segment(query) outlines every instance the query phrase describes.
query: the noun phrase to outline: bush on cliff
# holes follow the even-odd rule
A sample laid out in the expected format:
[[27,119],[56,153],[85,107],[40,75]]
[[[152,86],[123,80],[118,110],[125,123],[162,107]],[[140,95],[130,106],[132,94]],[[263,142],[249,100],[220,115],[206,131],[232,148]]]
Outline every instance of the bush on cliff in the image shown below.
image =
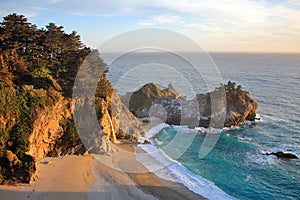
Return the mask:
[[[33,124],[37,119],[39,113],[43,112],[45,109],[53,107],[56,103],[63,98],[69,99],[72,93],[72,89],[77,71],[81,63],[91,50],[83,45],[80,40],[80,36],[75,32],[68,34],[63,31],[63,27],[51,23],[44,28],[38,29],[35,25],[28,22],[25,16],[13,13],[3,18],[0,27],[0,98],[1,105],[0,110],[0,183],[10,183],[29,182],[31,176],[35,171],[35,162],[32,156],[27,154],[29,146],[28,136],[32,133]],[[72,119],[65,119],[61,123],[65,130],[61,140],[61,145],[70,146],[80,143],[78,136],[72,124]]]

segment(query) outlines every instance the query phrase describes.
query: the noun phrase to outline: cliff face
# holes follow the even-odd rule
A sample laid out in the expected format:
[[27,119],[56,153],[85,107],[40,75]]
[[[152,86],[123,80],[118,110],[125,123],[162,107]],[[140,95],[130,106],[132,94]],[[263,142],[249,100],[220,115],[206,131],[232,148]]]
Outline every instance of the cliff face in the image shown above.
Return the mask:
[[66,108],[66,102],[61,94],[53,89],[48,90],[41,88],[35,88],[31,85],[26,85],[18,86],[4,83],[0,83],[0,98],[3,104],[0,110],[1,127],[0,132],[0,153],[1,167],[0,182],[4,183],[9,182],[13,183],[22,182],[29,182],[32,177],[34,177],[35,169],[35,160],[38,160],[53,150],[54,145],[57,139],[61,137],[63,133],[60,126],[60,122],[63,117],[68,118],[70,117],[70,113]]
[[[103,76],[100,81],[96,90],[96,94],[81,94],[79,93],[73,96],[73,102],[74,118],[77,130],[81,137],[83,143],[88,150],[94,153],[109,153],[107,149],[112,149],[111,142],[115,142],[119,139],[130,139],[134,140],[138,139],[143,131],[143,128],[141,124],[136,118],[121,101],[119,95],[115,93],[109,81]],[[95,108],[96,113],[92,112]]]
[[124,138],[130,139],[139,138],[144,131],[142,125],[138,119],[132,114],[126,106],[122,103],[121,98],[117,93],[113,94],[112,109],[112,115],[116,125],[118,125],[118,129],[117,138],[123,139]]
[[[129,107],[134,115],[140,118],[152,116],[157,117],[169,124],[180,125],[186,125],[190,127],[216,127],[214,128],[228,127],[241,124],[246,120],[255,121],[256,110],[258,107],[258,103],[251,97],[249,92],[242,91],[239,89],[223,89],[223,93],[221,88],[206,94],[198,94],[195,99],[189,100],[174,95],[167,95],[161,94],[162,89],[155,85],[154,87],[152,83],[144,85],[140,90],[133,93],[130,102]],[[135,101],[147,102],[147,105],[131,106],[132,105],[137,105]],[[213,102],[214,107],[212,107],[212,100]],[[160,94],[162,95],[155,95]]]
[[[121,103],[117,103],[115,107],[119,112],[113,113],[111,97],[112,88],[104,73],[108,72],[107,66],[100,57],[98,50],[92,50],[83,44],[76,32],[65,33],[62,26],[57,26],[52,22],[44,29],[39,29],[28,21],[24,16],[13,13],[3,18],[0,27],[1,48],[0,57],[0,183],[10,183],[29,182],[35,171],[35,162],[45,156],[57,156],[80,153],[87,151],[83,141],[98,152],[102,144],[109,144],[110,140],[115,141],[120,134],[134,138],[139,136],[141,126],[131,113]],[[92,111],[96,110],[97,116],[94,118],[98,127],[102,126],[103,130],[95,129],[84,124],[90,128],[85,135],[79,135],[77,129],[81,127],[79,117],[79,127],[74,123],[75,117],[71,114],[72,96],[75,80],[78,80],[78,71],[83,66],[87,67],[83,71],[86,76],[79,76],[83,87],[89,86],[91,77],[95,78],[98,83],[97,91],[92,94],[96,98],[96,102],[92,102]],[[95,99],[79,98],[77,103],[85,108]],[[98,73],[100,69],[102,76],[99,81]],[[130,120],[135,122],[132,126],[128,126]],[[40,42],[36,43],[32,42],[33,39]]]
[[143,132],[143,128],[141,123],[138,120],[128,109],[121,101],[118,94],[112,94],[104,98],[100,97],[96,97],[95,101],[98,124],[90,123],[87,127],[87,123],[94,121],[95,117],[92,111],[94,104],[91,100],[93,98],[80,98],[75,101],[74,107],[76,108],[74,112],[76,117],[75,121],[78,126],[78,130],[80,134],[82,142],[88,150],[94,153],[110,153],[108,149],[112,149],[111,143],[115,142],[119,139],[128,139],[135,140],[139,138]]
[[[67,154],[79,154],[84,152],[88,149],[95,153],[104,152],[108,149],[103,149],[103,146],[108,146],[119,138],[133,139],[137,139],[143,131],[142,125],[128,109],[122,103],[118,95],[114,95],[113,99],[110,93],[96,97],[94,105],[97,113],[97,121],[102,128],[101,132],[100,130],[91,128],[87,135],[78,135],[72,116],[71,105],[71,99],[63,96],[61,93],[51,88],[47,90],[42,88],[37,89],[29,85],[23,85],[21,88],[16,86],[12,87],[4,84],[0,84],[0,98],[3,100],[4,104],[0,111],[0,160],[1,166],[0,183],[9,183],[28,182],[35,177],[35,162],[46,156],[61,156]],[[90,108],[91,101],[87,98],[77,99],[76,105],[80,108]],[[111,87],[109,82],[104,78],[105,82],[103,89]],[[90,109],[85,111],[89,113]],[[80,125],[80,117],[78,122]]]
[[56,145],[58,139],[62,137],[64,133],[64,129],[60,123],[62,120],[71,118],[70,104],[66,99],[61,99],[52,106],[46,108],[42,110],[37,113],[36,119],[33,123],[33,127],[32,131],[29,136],[29,149],[27,153],[32,156],[35,160],[39,160],[49,154],[55,154],[59,155],[65,153],[57,149],[55,153],[53,152]]
[[258,107],[258,103],[251,97],[250,92],[244,92],[238,93],[235,91],[228,91],[226,92],[227,100],[227,108],[225,126],[229,127],[231,126],[238,125],[246,120],[253,121],[255,120],[256,112],[256,111]]

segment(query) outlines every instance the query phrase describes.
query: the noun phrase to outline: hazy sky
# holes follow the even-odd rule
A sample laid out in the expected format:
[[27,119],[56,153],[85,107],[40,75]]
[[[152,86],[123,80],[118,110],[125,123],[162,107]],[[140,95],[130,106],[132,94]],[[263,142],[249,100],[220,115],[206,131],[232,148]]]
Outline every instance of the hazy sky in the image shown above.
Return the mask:
[[208,51],[237,51],[290,52],[300,52],[300,0],[258,0],[254,1],[242,0],[211,0],[207,1],[201,0],[92,0],[88,1],[60,0],[50,0],[46,1],[36,0],[0,0],[0,13],[2,17],[14,12],[25,15],[29,20],[40,28],[51,22],[64,26],[66,32],[70,32],[75,29],[81,36],[84,43],[88,46],[95,48],[104,41],[117,34],[134,29],[147,28],[162,28],[176,31],[189,37],[195,41]]

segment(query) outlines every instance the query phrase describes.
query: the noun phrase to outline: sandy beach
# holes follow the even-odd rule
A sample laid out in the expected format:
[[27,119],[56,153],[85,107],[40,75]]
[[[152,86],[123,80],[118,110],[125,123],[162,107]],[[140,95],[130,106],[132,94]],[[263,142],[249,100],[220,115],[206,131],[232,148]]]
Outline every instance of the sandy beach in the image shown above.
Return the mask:
[[[38,179],[29,185],[5,186],[0,186],[0,199],[43,199],[47,200],[54,199],[108,199],[116,200],[121,199],[181,199],[204,199],[204,198],[192,192],[182,185],[162,179],[150,172],[140,163],[136,159],[134,153],[134,144],[124,142],[116,146],[117,151],[111,156],[103,155],[67,156],[59,158],[51,158],[47,157],[38,162]],[[131,173],[133,172],[143,172],[141,173]]]
[[30,184],[29,185],[7,186],[0,186],[0,199],[31,199],[35,200],[42,199],[73,199],[77,200],[82,199],[86,199],[87,195],[86,194],[90,185],[94,182],[94,178],[90,169],[94,162],[94,158],[92,155],[84,156],[79,156],[74,155],[58,158],[52,158],[46,157],[39,161],[37,165],[37,169],[38,179]]

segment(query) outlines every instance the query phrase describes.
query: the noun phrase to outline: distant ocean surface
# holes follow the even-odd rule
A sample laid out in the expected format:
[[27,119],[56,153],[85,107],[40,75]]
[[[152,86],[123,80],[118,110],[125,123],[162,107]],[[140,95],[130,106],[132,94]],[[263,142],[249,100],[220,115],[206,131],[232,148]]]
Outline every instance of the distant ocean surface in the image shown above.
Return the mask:
[[[262,155],[266,152],[290,150],[300,157],[300,54],[231,53],[209,53],[212,59],[218,67],[220,76],[216,80],[216,88],[220,79],[225,83],[230,80],[242,85],[244,90],[248,90],[259,104],[258,112],[261,116],[261,122],[253,124],[247,123],[240,126],[222,130],[220,137],[212,151],[202,159],[198,158],[198,153],[205,136],[194,130],[183,127],[167,126],[152,138],[156,143],[162,154],[175,161],[178,167],[177,172],[182,174],[173,175],[179,182],[183,182],[193,190],[201,190],[201,184],[207,180],[225,193],[218,196],[213,197],[214,192],[219,192],[212,187],[210,191],[202,191],[208,196],[211,191],[211,199],[224,199],[228,198],[266,200],[273,199],[300,199],[300,160],[280,160],[272,156]],[[193,72],[189,74],[190,68],[184,61],[173,59],[174,55],[166,53],[140,52],[123,56],[110,65],[108,77],[114,86],[121,92],[132,91],[137,89],[147,82],[154,82],[165,88],[170,82],[183,93],[193,90],[206,93],[205,82],[201,77],[194,77]],[[194,138],[193,142],[180,158],[172,158],[171,154],[163,151],[165,146],[174,141],[174,137],[181,132],[185,134],[192,134]],[[183,69],[179,72],[170,73],[172,66]],[[164,60],[164,65],[156,64],[158,60]],[[165,65],[171,66],[169,70]],[[185,73],[183,79],[181,73]],[[144,62],[149,64],[140,65]],[[177,145],[180,146],[180,140]],[[185,79],[190,76],[189,80]]]

